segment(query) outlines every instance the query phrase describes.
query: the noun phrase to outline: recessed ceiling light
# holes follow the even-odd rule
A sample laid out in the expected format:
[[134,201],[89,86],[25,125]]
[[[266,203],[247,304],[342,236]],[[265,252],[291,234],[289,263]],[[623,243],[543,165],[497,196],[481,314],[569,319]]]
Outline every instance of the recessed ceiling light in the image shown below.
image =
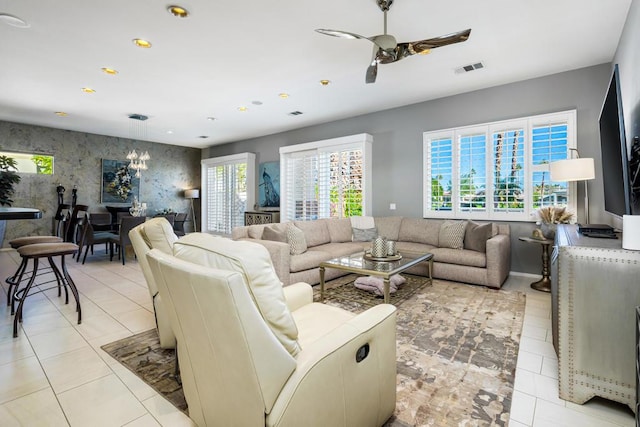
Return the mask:
[[106,67],[102,67],[101,70],[105,73],[110,75],[114,75],[118,74],[118,71],[114,69]]
[[171,130],[169,130],[165,133],[169,134],[173,134],[173,131]]
[[245,106],[242,106],[238,107],[238,109],[239,111],[244,112],[248,111],[248,108]]
[[278,96],[283,99],[285,99],[289,97],[289,94],[285,93],[280,93]]
[[94,89],[87,87],[83,87],[81,90],[86,93],[95,93],[96,91]]
[[137,46],[143,48],[151,48],[152,44],[148,41],[143,39],[136,38],[131,41]]
[[207,120],[210,121],[214,121],[217,119],[214,117],[207,117]]
[[68,113],[62,111],[59,111],[55,112],[56,115],[62,117],[64,117],[68,115]]
[[331,83],[330,80],[322,79],[324,80],[320,80],[320,84],[324,86],[326,86],[330,84]]
[[167,7],[167,11],[170,13],[174,16],[182,18],[185,18],[189,16],[189,12],[184,8],[180,6],[174,5],[172,5]]
[[29,24],[20,18],[17,17],[9,14],[0,14],[0,21],[1,21],[9,25],[19,28],[29,28],[31,24]]

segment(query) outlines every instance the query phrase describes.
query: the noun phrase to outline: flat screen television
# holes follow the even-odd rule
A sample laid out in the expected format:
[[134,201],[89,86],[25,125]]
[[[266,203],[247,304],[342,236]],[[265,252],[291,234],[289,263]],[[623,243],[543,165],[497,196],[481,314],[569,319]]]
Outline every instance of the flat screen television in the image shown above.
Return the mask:
[[602,160],[604,195],[604,208],[606,212],[617,217],[631,214],[630,185],[628,168],[627,147],[626,142],[618,65],[616,63],[610,82],[607,94],[603,104],[599,120],[601,152]]

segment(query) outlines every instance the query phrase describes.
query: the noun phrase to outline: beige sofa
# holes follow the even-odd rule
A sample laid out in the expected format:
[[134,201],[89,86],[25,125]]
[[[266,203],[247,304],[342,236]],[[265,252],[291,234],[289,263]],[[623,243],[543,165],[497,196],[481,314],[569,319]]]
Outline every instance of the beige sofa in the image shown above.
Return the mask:
[[[487,286],[494,288],[500,288],[509,274],[510,262],[510,229],[508,224],[492,224],[486,243],[486,251],[467,249],[454,249],[440,246],[440,234],[444,220],[400,217],[375,217],[374,222],[378,235],[397,242],[396,247],[398,251],[429,252],[434,254],[434,278]],[[285,232],[288,223],[236,227],[232,232],[232,239],[254,241],[263,245],[268,249],[278,276],[285,286],[300,281],[312,284],[319,283],[319,264],[334,257],[352,254],[371,247],[371,241],[353,241],[352,223],[349,218],[343,219],[324,219],[313,221],[293,221],[294,225],[304,232],[307,248],[303,254],[290,255],[290,245],[283,241],[267,240],[263,239],[264,228],[268,227],[278,232]],[[407,271],[410,274],[427,275],[427,264],[423,263]],[[333,269],[327,269],[325,275],[326,281],[347,273]]]

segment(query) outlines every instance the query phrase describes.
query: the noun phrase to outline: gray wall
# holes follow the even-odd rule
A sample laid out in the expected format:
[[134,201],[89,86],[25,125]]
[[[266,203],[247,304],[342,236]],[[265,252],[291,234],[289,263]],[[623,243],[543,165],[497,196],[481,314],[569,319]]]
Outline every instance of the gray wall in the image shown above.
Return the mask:
[[101,187],[101,159],[116,159],[125,160],[128,151],[134,148],[148,151],[151,157],[148,170],[142,172],[139,201],[148,203],[147,214],[153,215],[157,209],[169,208],[179,212],[188,212],[190,202],[183,198],[183,189],[200,187],[200,170],[201,150],[197,149],[132,140],[0,121],[0,151],[39,152],[54,155],[54,175],[41,175],[21,173],[22,180],[16,187],[13,206],[37,208],[43,210],[43,218],[38,220],[7,221],[4,243],[16,236],[52,233],[53,217],[57,208],[56,186],[60,183],[66,188],[65,203],[71,203],[71,190],[75,184],[78,188],[78,203],[89,205],[91,211],[105,211],[100,201]]
[[[422,133],[427,131],[572,109],[577,109],[577,130],[578,146],[582,156],[599,159],[598,115],[607,88],[611,67],[609,63],[426,102],[254,139],[210,147],[203,157],[213,157],[244,152],[255,152],[258,162],[279,160],[279,147],[288,145],[361,133],[373,134],[373,216],[398,215],[412,217],[422,217]],[[511,271],[540,274],[540,247],[518,241],[518,236],[530,236],[535,224],[515,222],[511,224],[512,236],[512,256]],[[589,185],[591,222],[600,222],[604,217],[601,176]],[[579,185],[578,216],[583,219],[583,186]],[[396,203],[397,210],[389,211],[389,203]]]

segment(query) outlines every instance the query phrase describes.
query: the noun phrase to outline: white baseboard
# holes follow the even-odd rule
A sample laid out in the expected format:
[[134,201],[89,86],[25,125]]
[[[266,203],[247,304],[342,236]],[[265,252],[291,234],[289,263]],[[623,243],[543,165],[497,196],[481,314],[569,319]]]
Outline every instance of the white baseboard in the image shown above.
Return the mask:
[[521,272],[510,271],[509,274],[510,275],[522,277],[539,278],[541,277],[541,274],[536,274]]

